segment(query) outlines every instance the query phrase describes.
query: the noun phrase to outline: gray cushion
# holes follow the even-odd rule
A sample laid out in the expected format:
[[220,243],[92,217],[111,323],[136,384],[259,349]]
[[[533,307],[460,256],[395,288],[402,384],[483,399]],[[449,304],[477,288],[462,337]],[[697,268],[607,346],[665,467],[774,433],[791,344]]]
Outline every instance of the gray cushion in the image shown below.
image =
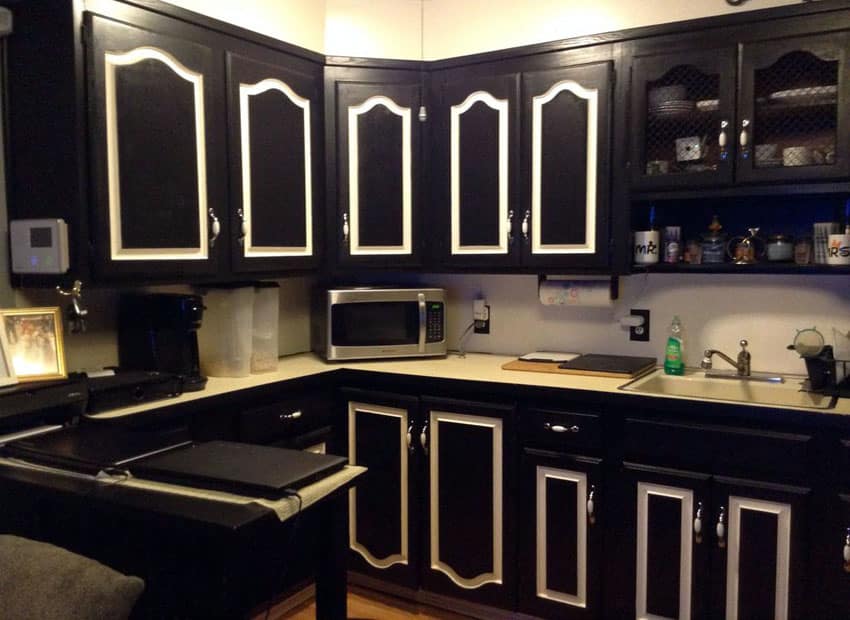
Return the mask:
[[110,620],[127,618],[144,588],[144,582],[137,577],[129,577],[93,560],[49,544],[9,535],[0,535],[0,616],[8,620],[37,618],[47,620]]

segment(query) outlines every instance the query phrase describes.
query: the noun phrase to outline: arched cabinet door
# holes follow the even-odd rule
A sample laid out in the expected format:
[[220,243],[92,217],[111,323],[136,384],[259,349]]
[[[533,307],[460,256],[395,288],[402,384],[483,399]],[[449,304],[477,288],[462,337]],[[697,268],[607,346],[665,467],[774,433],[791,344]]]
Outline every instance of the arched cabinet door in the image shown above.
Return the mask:
[[461,77],[452,75],[439,78],[433,110],[435,156],[430,206],[442,223],[441,230],[432,237],[442,263],[459,266],[509,266],[518,264],[520,256],[518,206],[519,74],[494,77]]
[[524,131],[524,168],[529,173],[523,188],[527,199],[519,217],[519,233],[522,239],[524,264],[533,267],[554,267],[601,268],[609,265],[609,211],[610,107],[612,64],[607,61],[579,66],[547,70],[523,74],[523,112],[527,120]]
[[336,90],[337,118],[336,131],[338,186],[338,204],[337,221],[333,224],[339,249],[339,262],[343,265],[372,265],[386,267],[417,264],[419,257],[416,219],[419,158],[420,123],[418,116],[420,84],[366,83],[338,82]]
[[214,274],[220,261],[227,254],[222,237],[227,221],[223,191],[222,108],[219,94],[221,76],[211,48],[86,14],[91,43],[87,48],[89,68],[92,76],[89,122],[92,129],[93,227],[90,232],[97,274],[105,278],[129,275],[159,277]]
[[230,238],[234,270],[250,272],[310,267],[316,264],[318,253],[314,205],[321,199],[320,177],[316,170],[321,152],[317,147],[320,109],[317,104],[319,88],[315,74],[306,63],[299,68],[298,60],[265,51],[253,54],[251,59],[232,53],[227,53],[227,77],[229,130],[230,196],[232,231]]

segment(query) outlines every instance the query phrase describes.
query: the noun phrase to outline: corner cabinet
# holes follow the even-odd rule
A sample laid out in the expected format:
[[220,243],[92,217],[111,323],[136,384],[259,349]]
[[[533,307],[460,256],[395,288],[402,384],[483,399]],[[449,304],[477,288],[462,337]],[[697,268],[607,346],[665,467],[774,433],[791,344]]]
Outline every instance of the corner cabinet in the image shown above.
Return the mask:
[[418,112],[421,101],[421,75],[419,71],[362,69],[327,67],[325,88],[327,143],[336,150],[328,161],[329,199],[337,207],[329,209],[329,242],[337,249],[336,260],[339,267],[374,266],[380,267],[417,266],[420,260],[420,232],[417,224],[419,207],[421,128]]
[[92,131],[92,176],[94,185],[93,242],[96,275],[107,277],[138,275],[155,276],[163,270],[190,275],[214,275],[227,256],[220,238],[227,220],[223,178],[225,164],[222,138],[217,132],[224,122],[222,101],[218,98],[222,77],[214,52],[208,47],[89,14],[85,18],[90,40],[88,61],[93,84],[89,120]]

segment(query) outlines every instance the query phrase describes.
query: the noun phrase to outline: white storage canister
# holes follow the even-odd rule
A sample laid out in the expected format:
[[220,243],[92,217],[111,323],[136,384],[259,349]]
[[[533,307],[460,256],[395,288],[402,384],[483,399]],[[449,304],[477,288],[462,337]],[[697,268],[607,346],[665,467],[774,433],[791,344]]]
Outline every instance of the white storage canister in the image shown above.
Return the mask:
[[272,282],[258,282],[255,287],[253,311],[251,373],[259,373],[276,371],[278,366],[279,348],[279,284]]
[[212,285],[204,291],[204,320],[198,334],[201,371],[206,375],[216,377],[240,377],[249,375],[251,370],[252,335],[254,292],[254,284],[234,284],[230,285]]

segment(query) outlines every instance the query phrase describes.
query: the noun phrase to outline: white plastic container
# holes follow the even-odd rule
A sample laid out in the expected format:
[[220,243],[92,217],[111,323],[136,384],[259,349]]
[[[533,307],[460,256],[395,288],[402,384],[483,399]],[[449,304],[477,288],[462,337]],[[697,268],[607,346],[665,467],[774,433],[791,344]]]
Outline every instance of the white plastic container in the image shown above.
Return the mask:
[[252,351],[250,369],[251,373],[260,373],[276,371],[278,367],[279,347],[279,284],[271,282],[261,282],[256,285],[254,293],[252,339]]
[[201,372],[206,375],[216,377],[240,377],[250,375],[251,369],[253,311],[255,291],[253,286],[223,286],[208,289],[204,295],[205,312],[203,322],[198,334]]

